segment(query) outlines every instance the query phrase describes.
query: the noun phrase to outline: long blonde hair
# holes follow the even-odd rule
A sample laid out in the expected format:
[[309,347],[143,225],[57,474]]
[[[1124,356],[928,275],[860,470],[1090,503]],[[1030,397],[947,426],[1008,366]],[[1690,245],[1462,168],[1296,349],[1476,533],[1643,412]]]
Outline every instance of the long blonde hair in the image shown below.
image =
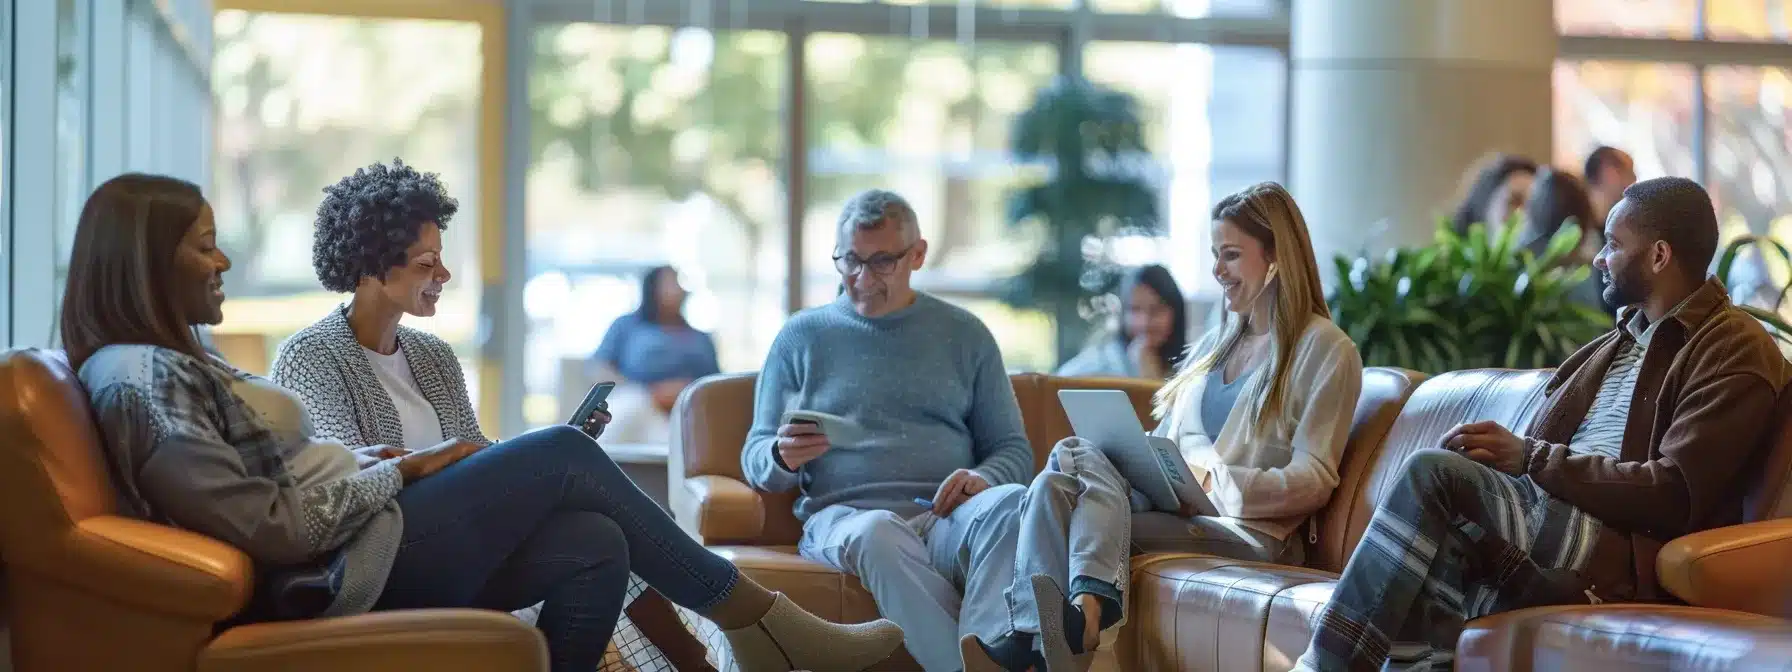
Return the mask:
[[[1212,221],[1228,221],[1267,246],[1276,269],[1275,286],[1263,290],[1275,292],[1271,329],[1274,357],[1266,392],[1260,386],[1249,396],[1256,401],[1254,431],[1260,431],[1267,422],[1281,414],[1287,392],[1287,376],[1300,335],[1312,316],[1330,318],[1308,229],[1298,205],[1284,187],[1274,182],[1263,182],[1221,199],[1213,208]],[[1201,342],[1213,344],[1202,352],[1191,352],[1183,368],[1160,389],[1155,399],[1155,413],[1160,420],[1168,416],[1177,399],[1197,379],[1224,365],[1237,349],[1247,330],[1247,318],[1227,311],[1223,315],[1217,338],[1204,338]]]

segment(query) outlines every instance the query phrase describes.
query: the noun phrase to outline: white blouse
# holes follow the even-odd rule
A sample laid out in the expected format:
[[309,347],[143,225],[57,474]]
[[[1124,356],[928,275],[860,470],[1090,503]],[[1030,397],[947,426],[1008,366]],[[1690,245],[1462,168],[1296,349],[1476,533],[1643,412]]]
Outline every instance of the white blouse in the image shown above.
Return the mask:
[[375,374],[391,399],[402,425],[403,448],[410,450],[421,450],[441,443],[444,439],[439,416],[418,385],[407,360],[405,350],[399,346],[392,355],[384,355],[363,346],[363,351],[373,366]]

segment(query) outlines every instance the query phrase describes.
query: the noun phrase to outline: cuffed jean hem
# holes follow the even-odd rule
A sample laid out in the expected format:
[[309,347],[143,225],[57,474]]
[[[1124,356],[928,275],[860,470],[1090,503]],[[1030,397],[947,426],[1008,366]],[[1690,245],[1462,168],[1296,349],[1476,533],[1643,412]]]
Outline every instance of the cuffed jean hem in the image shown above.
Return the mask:
[[1122,616],[1123,599],[1122,592],[1114,583],[1088,576],[1077,576],[1072,579],[1070,587],[1070,599],[1074,602],[1081,594],[1092,594],[1102,601],[1103,608],[1100,628],[1104,630],[1119,622]]

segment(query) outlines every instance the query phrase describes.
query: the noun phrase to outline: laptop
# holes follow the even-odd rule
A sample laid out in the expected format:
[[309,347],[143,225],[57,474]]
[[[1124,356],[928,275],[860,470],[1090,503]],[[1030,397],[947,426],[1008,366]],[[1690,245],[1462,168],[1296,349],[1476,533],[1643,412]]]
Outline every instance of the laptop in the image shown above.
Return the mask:
[[1198,514],[1209,516],[1219,515],[1172,440],[1147,434],[1139,420],[1130,397],[1123,391],[1107,389],[1065,389],[1058,392],[1061,403],[1069,419],[1074,435],[1094,443],[1132,486],[1144,494],[1155,510],[1173,513],[1180,512],[1183,501],[1190,503]]

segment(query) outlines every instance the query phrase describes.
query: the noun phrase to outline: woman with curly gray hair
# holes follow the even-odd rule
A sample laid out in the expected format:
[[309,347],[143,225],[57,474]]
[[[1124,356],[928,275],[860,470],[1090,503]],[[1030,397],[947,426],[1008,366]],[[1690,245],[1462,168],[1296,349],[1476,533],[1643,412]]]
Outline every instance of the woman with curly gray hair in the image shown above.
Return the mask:
[[396,162],[366,167],[328,188],[317,218],[312,261],[325,288],[353,295],[350,301],[283,343],[273,367],[272,379],[301,396],[316,434],[373,456],[436,452],[451,455],[439,473],[407,486],[395,496],[404,516],[403,537],[376,608],[470,606],[515,611],[541,602],[537,625],[548,639],[555,670],[592,671],[603,658],[630,585],[643,581],[666,598],[715,622],[723,631],[742,670],[860,670],[890,655],[901,642],[901,630],[887,620],[853,626],[832,624],[805,612],[781,594],[771,593],[686,534],[628,478],[594,441],[611,417],[602,408],[573,426],[543,429],[495,444],[483,435],[476,422],[458,361],[442,339],[398,324],[404,315],[432,316],[450,272],[444,263],[442,233],[458,208],[436,176]]

